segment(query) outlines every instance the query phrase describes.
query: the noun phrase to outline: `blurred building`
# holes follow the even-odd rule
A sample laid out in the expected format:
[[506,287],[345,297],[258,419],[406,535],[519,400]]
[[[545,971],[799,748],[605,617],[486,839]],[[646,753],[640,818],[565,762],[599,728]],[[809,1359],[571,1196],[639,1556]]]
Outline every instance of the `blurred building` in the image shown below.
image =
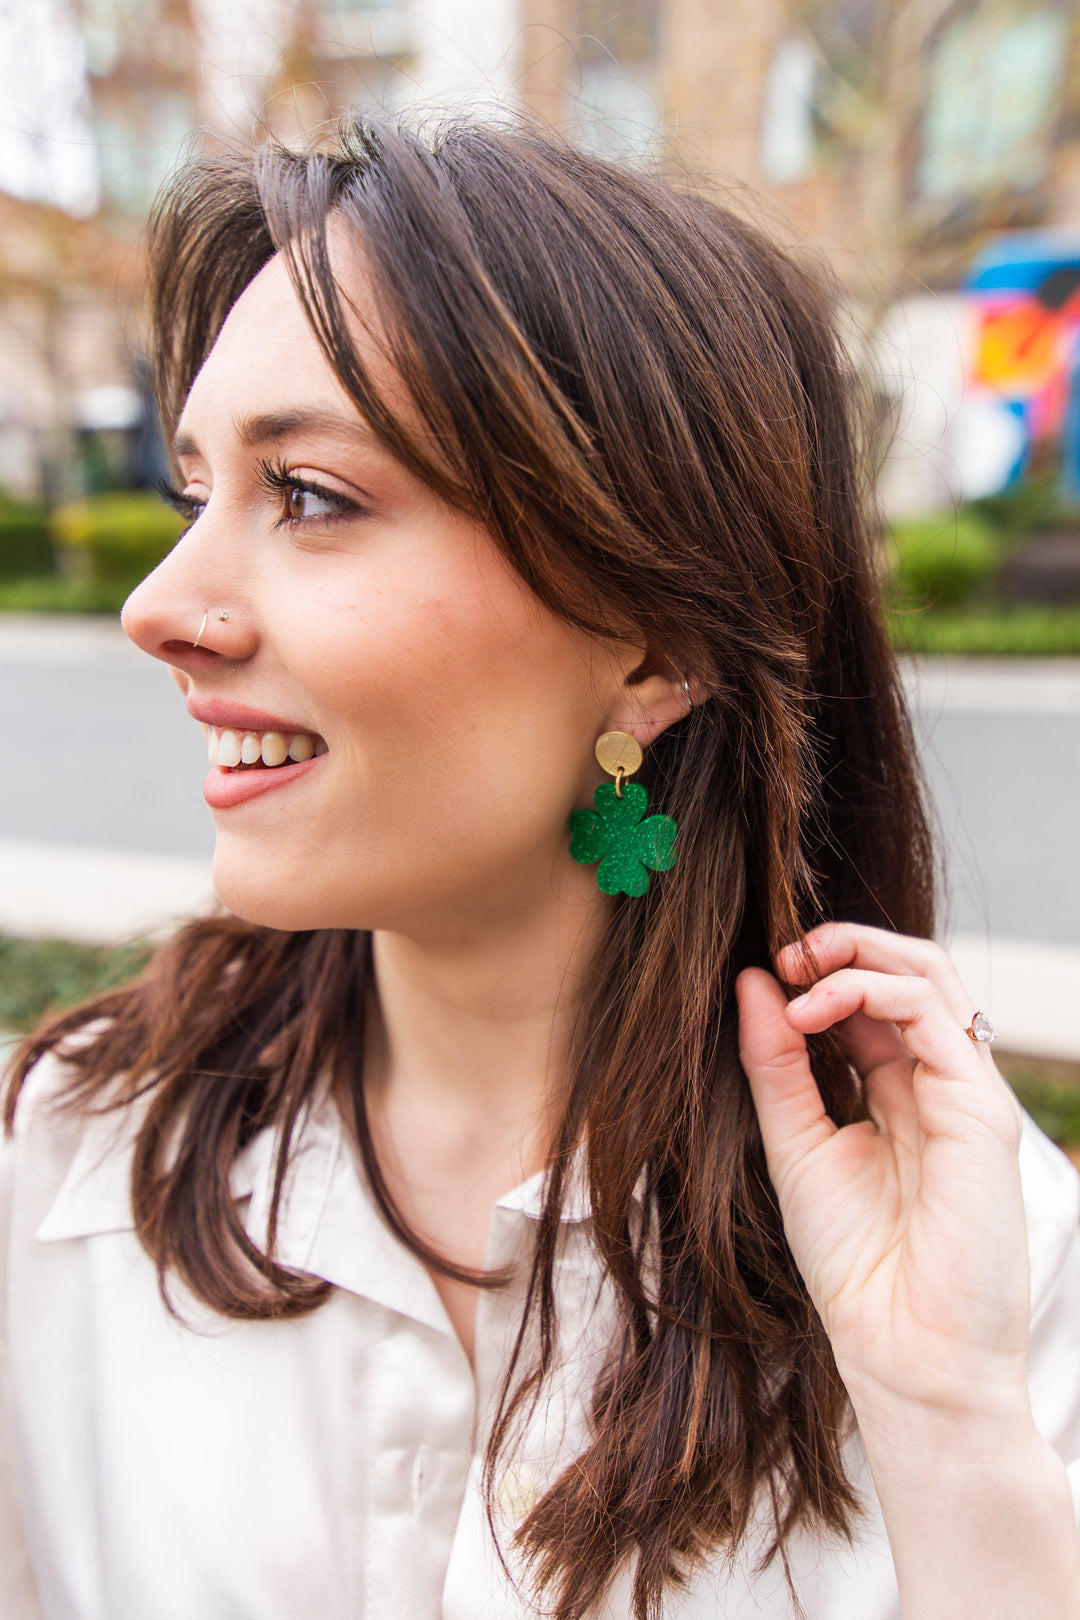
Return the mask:
[[0,38],[8,68],[9,113],[0,140],[0,487],[59,495],[100,482],[149,479],[157,465],[141,372],[138,231],[153,192],[192,139],[306,139],[345,107],[467,107],[523,103],[593,150],[702,170],[728,183],[788,236],[824,251],[877,342],[885,397],[903,395],[916,350],[941,348],[940,323],[959,319],[949,300],[978,252],[1000,232],[1080,225],[1080,0],[582,0],[72,0],[0,0]]
[[1080,219],[1080,10],[1075,0],[716,0],[636,0],[608,6],[597,0],[524,0],[527,57],[521,78],[526,99],[545,115],[612,149],[663,155],[764,193],[790,229],[824,246],[845,283],[869,299],[890,299],[903,276],[955,285],[976,245],[991,231]]

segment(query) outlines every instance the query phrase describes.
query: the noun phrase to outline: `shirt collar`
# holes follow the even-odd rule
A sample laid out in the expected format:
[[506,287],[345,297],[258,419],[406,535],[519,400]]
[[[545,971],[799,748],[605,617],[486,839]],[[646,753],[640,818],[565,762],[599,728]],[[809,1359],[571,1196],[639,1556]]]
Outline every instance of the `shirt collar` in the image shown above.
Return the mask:
[[[391,1232],[378,1211],[335,1104],[324,1091],[298,1126],[279,1211],[277,1255],[280,1262],[445,1332],[450,1330],[444,1309],[428,1273]],[[36,1235],[42,1242],[57,1242],[134,1230],[130,1185],[134,1144],[149,1099],[143,1099],[111,1112],[85,1114],[77,1149]],[[254,1243],[265,1246],[277,1142],[277,1134],[268,1127],[248,1144],[233,1166],[229,1184],[234,1198],[248,1201],[243,1223]],[[500,1252],[488,1263],[503,1264],[506,1251],[525,1239],[525,1223],[541,1217],[547,1172],[540,1171],[498,1199],[492,1234],[498,1230]],[[566,1225],[587,1222],[590,1211],[583,1153],[578,1153],[571,1167],[561,1216]]]

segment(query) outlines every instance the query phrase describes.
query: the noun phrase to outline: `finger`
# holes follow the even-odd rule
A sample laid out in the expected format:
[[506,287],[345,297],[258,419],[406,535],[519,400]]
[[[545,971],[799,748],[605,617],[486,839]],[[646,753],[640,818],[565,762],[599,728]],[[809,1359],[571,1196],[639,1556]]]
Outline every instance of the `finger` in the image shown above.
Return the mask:
[[935,942],[858,924],[827,923],[810,930],[803,941],[796,942],[779,952],[775,963],[780,976],[791,984],[808,983],[848,966],[875,972],[923,976],[934,984],[956,1018],[966,1027],[974,1013],[974,1005],[946,951]]
[[744,969],[735,982],[739,1014],[740,1054],[758,1116],[769,1170],[774,1182],[786,1163],[835,1133],[836,1127],[827,1115],[810,1067],[805,1039],[792,1026],[786,1015],[787,997],[775,977],[761,969]]
[[868,1112],[880,1131],[913,1145],[917,1134],[915,1107],[911,1084],[912,1056],[896,1024],[875,1019],[859,1009],[836,1026],[841,1049],[858,1077]]
[[988,1054],[979,1053],[935,987],[923,977],[844,968],[822,980],[786,1006],[786,1018],[800,1034],[818,1033],[860,1012],[873,1019],[897,1026],[907,1049],[933,1083],[915,1090],[920,1126],[929,1134],[949,1134],[958,1111],[968,1118],[976,1114],[1000,1128],[1015,1121],[1016,1109]]
[[842,1022],[837,1031],[844,1054],[861,1077],[880,1065],[899,1060],[910,1062],[910,1054],[898,1029],[892,1023],[876,1020],[861,1011],[857,1011]]
[[913,1057],[895,1024],[875,1019],[859,1009],[840,1022],[835,1029],[842,1050],[857,1078],[868,1113],[879,1131],[912,1147],[917,1146],[918,1133],[916,1109],[912,1089]]
[[864,1101],[870,1117],[880,1132],[914,1152],[918,1152],[920,1133],[913,1083],[913,1062],[906,1048],[902,1059],[878,1066],[866,1076],[863,1086]]

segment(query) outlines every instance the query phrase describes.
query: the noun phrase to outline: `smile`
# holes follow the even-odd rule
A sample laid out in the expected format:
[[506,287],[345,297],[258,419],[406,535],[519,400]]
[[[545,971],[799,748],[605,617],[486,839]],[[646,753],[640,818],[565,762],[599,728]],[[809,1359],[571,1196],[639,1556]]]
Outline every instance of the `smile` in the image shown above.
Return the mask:
[[210,763],[228,771],[271,768],[276,770],[289,763],[302,763],[327,753],[329,748],[320,736],[301,732],[290,734],[274,730],[259,732],[210,727],[208,733],[208,758]]

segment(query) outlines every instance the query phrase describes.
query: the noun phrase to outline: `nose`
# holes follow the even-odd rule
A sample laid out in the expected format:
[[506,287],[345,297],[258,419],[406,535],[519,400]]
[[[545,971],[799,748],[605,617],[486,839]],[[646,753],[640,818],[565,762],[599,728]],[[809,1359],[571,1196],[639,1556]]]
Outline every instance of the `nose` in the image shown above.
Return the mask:
[[[143,651],[188,674],[201,673],[223,663],[242,662],[253,655],[258,641],[250,606],[218,571],[200,565],[202,548],[188,543],[194,540],[194,533],[183,537],[165,559],[134,590],[124,604],[120,619],[126,635]],[[197,523],[206,523],[205,515]]]

